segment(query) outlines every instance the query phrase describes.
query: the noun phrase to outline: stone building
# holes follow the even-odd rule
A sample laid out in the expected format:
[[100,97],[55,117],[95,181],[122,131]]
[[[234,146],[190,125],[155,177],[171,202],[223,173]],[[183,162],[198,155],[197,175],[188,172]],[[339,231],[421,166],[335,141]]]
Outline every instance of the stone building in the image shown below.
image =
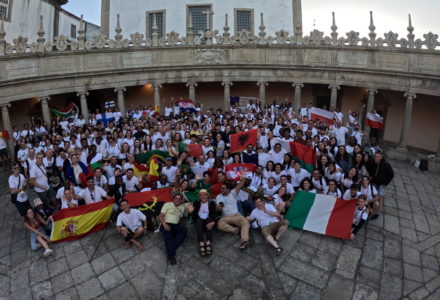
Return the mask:
[[[340,107],[346,117],[349,110],[358,110],[362,116],[376,108],[384,117],[386,129],[380,134],[381,142],[397,146],[405,156],[408,146],[426,153],[438,152],[440,133],[437,129],[440,110],[440,46],[437,35],[430,32],[418,37],[413,34],[414,28],[409,17],[406,37],[400,38],[392,31],[380,35],[376,30],[372,12],[362,17],[370,18],[369,35],[364,37],[353,31],[343,34],[338,33],[337,20],[333,15],[333,26],[325,31],[315,30],[309,33],[302,33],[300,1],[276,1],[292,8],[283,12],[283,20],[268,15],[255,5],[252,30],[235,30],[234,17],[235,1],[213,1],[210,20],[205,29],[195,33],[193,21],[187,12],[192,5],[201,5],[199,0],[183,2],[179,9],[171,10],[171,6],[155,4],[131,7],[139,16],[137,22],[127,23],[130,16],[125,10],[116,11],[122,1],[103,0],[102,33],[86,43],[84,22],[80,22],[76,40],[70,40],[66,37],[53,38],[44,25],[30,28],[26,32],[34,32],[38,38],[17,38],[19,34],[9,33],[4,23],[0,28],[0,101],[2,107],[3,126],[8,129],[13,125],[20,125],[34,116],[49,119],[49,107],[62,108],[72,101],[76,102],[85,116],[97,109],[103,109],[105,101],[115,100],[123,110],[129,105],[160,105],[183,96],[195,99],[208,107],[225,108],[231,95],[257,97],[266,102],[274,100],[291,102],[297,108],[303,103],[311,103],[319,107]],[[153,15],[150,23],[146,22],[150,11],[164,11],[162,34],[159,27],[160,17]],[[268,26],[279,21],[282,28],[267,30]],[[231,4],[225,9],[215,8],[218,2]],[[258,1],[240,1],[240,8],[250,7],[244,4]],[[168,21],[181,18],[179,25]]]

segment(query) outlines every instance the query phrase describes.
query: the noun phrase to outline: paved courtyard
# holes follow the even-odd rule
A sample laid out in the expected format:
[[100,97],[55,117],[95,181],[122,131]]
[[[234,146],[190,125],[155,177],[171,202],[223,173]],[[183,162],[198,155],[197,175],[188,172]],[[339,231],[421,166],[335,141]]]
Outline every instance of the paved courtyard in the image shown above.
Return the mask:
[[289,230],[279,242],[285,250],[281,256],[275,258],[273,250],[263,240],[258,232],[251,232],[253,247],[244,253],[238,251],[239,242],[237,236],[215,233],[214,252],[210,258],[199,258],[194,228],[189,224],[190,234],[179,252],[177,266],[168,265],[165,257],[163,241],[160,234],[150,234],[142,239],[146,251],[122,248],[122,240],[115,234],[113,225],[102,231],[77,241],[52,245],[55,253],[52,257],[44,258],[40,252],[31,252],[27,234],[15,208],[10,202],[6,184],[8,173],[1,173],[2,209],[0,213],[0,295],[7,299],[204,299],[434,299],[440,299],[440,276],[439,272],[440,256],[440,176],[421,172],[408,164],[392,161],[396,176],[387,191],[384,213],[376,220],[370,222],[354,241],[346,241],[297,230]]

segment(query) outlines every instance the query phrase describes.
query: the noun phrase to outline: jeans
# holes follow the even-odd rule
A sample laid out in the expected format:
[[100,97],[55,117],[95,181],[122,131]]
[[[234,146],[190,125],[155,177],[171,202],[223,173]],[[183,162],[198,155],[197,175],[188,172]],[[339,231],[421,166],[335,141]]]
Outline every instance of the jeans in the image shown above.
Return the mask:
[[245,217],[250,215],[253,209],[255,209],[255,202],[252,200],[246,200],[244,201],[237,201],[237,208],[241,215],[245,216]]
[[170,226],[171,230],[169,231],[165,230],[163,226],[161,226],[161,233],[162,231],[164,237],[167,254],[170,257],[175,256],[177,248],[182,244],[187,234],[187,232],[186,228],[179,224],[166,223]]
[[[38,250],[39,246],[39,244],[37,240],[37,234],[31,231],[30,232],[30,238],[31,250],[33,251]],[[37,230],[44,235],[46,235],[44,228],[45,227],[39,227]]]
[[206,232],[206,241],[212,241],[213,231],[214,226],[210,231],[206,226],[207,224],[211,222],[212,221],[208,218],[209,219],[202,219],[198,218],[195,222],[195,225],[197,233],[198,242],[204,242],[204,232]]

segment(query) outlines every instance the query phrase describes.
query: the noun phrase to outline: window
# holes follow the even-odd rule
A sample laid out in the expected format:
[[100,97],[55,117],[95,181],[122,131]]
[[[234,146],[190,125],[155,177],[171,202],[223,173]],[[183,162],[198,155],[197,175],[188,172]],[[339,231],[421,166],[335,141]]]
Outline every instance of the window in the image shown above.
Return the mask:
[[234,10],[235,14],[235,32],[237,33],[243,30],[247,30],[253,34],[254,32],[254,13],[253,9],[236,9]]
[[76,33],[77,35],[76,26],[72,24],[71,25],[71,32],[70,34],[71,38],[76,39]]
[[195,6],[191,6],[193,5],[187,7],[187,27],[189,24],[189,15],[191,14],[193,30],[193,34],[196,35],[200,35],[199,31],[204,31],[208,29],[208,22],[207,24],[208,16],[209,14],[209,27],[212,28],[212,14],[211,16],[212,9],[211,5]]
[[153,30],[154,22],[154,18],[156,18],[156,23],[158,30],[158,38],[162,38],[166,32],[166,28],[165,27],[166,23],[165,16],[165,11],[149,11],[151,12],[147,12],[147,37],[151,39],[152,39]]
[[0,20],[9,22],[10,21],[10,17],[11,7],[12,0],[0,0]]

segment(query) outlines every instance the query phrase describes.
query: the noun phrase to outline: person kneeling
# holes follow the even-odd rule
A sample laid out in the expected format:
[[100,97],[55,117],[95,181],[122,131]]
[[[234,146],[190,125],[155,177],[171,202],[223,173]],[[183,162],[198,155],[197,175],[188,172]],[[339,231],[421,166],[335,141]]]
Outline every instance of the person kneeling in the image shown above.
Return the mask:
[[352,231],[350,237],[351,240],[353,240],[358,231],[362,228],[364,224],[368,219],[368,210],[366,206],[367,196],[363,194],[360,194],[358,198],[357,203],[357,207],[355,211],[354,218],[353,217]]
[[136,239],[142,236],[146,231],[147,227],[146,220],[146,216],[137,209],[132,209],[129,204],[127,200],[122,200],[120,203],[120,207],[122,211],[119,215],[117,219],[116,226],[116,231],[121,234],[126,242],[123,248],[129,248],[133,243],[138,249],[142,250],[143,248],[140,242],[139,243]]
[[276,256],[281,255],[282,249],[277,242],[284,232],[287,230],[289,223],[287,220],[282,220],[281,215],[275,208],[272,204],[264,203],[259,197],[255,202],[256,207],[251,214],[247,219],[251,222],[256,220],[261,229],[262,234],[267,241],[275,248],[276,252]]

